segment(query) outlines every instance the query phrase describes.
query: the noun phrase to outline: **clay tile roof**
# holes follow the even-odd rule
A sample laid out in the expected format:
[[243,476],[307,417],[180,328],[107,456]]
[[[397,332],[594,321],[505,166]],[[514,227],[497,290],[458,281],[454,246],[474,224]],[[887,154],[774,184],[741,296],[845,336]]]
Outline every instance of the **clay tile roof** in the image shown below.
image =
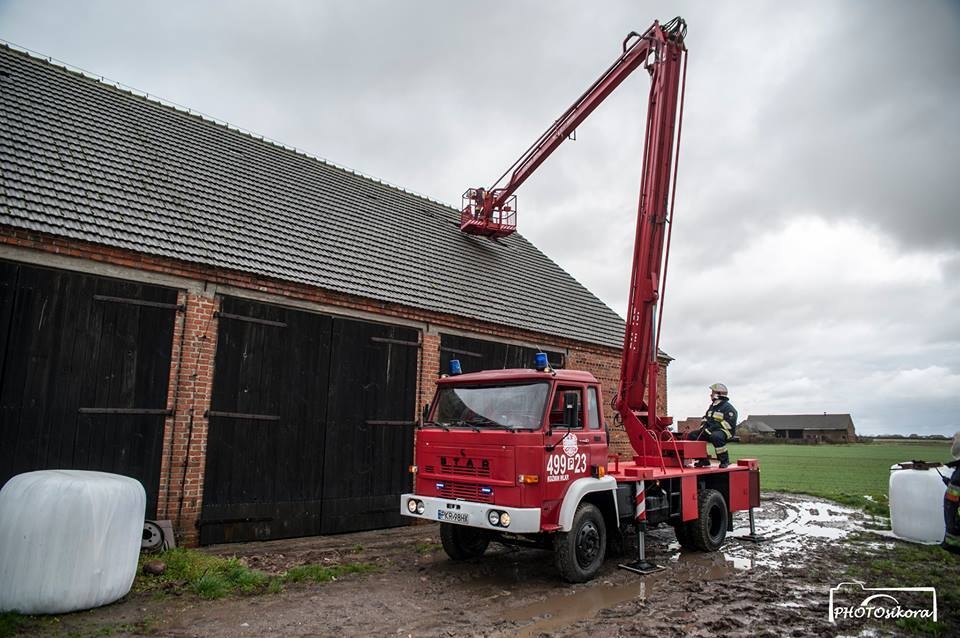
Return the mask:
[[460,233],[458,210],[186,111],[172,107],[5,46],[0,46],[0,224],[12,227],[318,287],[368,298],[613,347],[622,346],[624,320],[517,232],[497,243]]

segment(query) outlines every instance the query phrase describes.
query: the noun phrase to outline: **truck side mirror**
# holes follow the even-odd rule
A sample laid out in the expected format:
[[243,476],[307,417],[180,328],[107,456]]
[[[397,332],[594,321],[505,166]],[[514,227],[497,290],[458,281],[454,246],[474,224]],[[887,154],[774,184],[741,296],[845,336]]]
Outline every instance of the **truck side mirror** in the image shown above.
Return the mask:
[[564,391],[564,422],[570,427],[580,427],[580,393],[577,391]]
[[430,410],[430,406],[429,402],[424,404],[421,414],[421,423],[425,422],[428,418]]

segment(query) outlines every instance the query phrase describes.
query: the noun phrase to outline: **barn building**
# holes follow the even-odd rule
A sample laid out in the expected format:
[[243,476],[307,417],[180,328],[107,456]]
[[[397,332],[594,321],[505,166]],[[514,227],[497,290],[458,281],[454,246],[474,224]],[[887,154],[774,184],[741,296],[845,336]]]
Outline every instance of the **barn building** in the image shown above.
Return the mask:
[[856,442],[856,435],[854,423],[850,414],[823,414],[785,415],[750,415],[738,428],[764,436],[772,436],[778,439],[794,441],[843,443]]
[[[401,525],[397,496],[409,488],[416,420],[450,358],[459,358],[466,370],[530,365],[533,352],[545,349],[554,365],[593,371],[610,397],[617,385],[624,321],[518,233],[497,242],[460,234],[458,210],[6,46],[0,48],[0,484],[19,472],[52,468],[92,469],[126,474],[142,481],[148,495],[147,518],[172,521],[181,543],[189,545],[314,535]],[[629,449],[621,432],[614,431],[615,447]],[[667,357],[661,357],[661,389],[665,389]]]

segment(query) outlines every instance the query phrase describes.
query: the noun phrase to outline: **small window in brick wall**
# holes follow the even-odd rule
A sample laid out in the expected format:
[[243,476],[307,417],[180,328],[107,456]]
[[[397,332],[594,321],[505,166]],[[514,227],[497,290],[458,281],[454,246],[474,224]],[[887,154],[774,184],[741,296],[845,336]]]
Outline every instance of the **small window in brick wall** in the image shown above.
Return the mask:
[[[458,359],[461,363],[461,368],[464,373],[485,370],[515,368],[534,368],[534,356],[538,351],[537,349],[510,344],[478,339],[456,335],[441,334],[440,357],[440,374],[448,373],[451,359]],[[562,369],[565,364],[565,354],[544,349],[547,355],[550,366],[556,369]]]

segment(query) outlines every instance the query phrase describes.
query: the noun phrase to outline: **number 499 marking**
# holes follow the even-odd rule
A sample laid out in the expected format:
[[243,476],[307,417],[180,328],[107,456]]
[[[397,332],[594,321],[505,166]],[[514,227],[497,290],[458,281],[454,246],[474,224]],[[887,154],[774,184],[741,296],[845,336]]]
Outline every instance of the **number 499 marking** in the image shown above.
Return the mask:
[[583,453],[579,453],[572,456],[564,454],[556,454],[548,457],[547,466],[547,473],[553,475],[560,475],[570,473],[585,473],[587,469],[587,454]]

